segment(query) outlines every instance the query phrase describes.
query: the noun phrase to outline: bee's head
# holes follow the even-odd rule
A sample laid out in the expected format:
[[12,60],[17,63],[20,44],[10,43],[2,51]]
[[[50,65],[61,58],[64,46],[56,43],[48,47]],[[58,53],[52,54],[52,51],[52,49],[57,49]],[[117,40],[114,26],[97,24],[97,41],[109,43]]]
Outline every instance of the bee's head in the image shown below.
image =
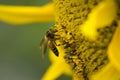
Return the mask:
[[52,38],[53,40],[54,36],[54,35],[51,30],[50,30],[46,32],[46,37],[48,38]]

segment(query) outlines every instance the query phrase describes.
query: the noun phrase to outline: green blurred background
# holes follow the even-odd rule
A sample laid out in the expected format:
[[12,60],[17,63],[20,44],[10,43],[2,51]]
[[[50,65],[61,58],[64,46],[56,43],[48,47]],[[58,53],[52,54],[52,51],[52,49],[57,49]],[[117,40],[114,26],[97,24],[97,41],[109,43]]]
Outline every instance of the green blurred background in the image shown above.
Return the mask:
[[[46,23],[36,23],[20,25],[13,25],[2,22],[0,22],[0,80],[42,80],[39,78],[41,78],[47,69],[50,65],[51,64],[49,60],[48,55],[44,58],[46,59],[42,59],[42,55],[41,51],[39,47],[40,40],[43,38],[44,34],[48,28],[54,25],[54,22]],[[0,0],[0,4],[18,5],[33,6],[39,6],[47,3],[51,1],[52,0]],[[57,80],[71,80],[71,78],[65,75],[61,75]]]

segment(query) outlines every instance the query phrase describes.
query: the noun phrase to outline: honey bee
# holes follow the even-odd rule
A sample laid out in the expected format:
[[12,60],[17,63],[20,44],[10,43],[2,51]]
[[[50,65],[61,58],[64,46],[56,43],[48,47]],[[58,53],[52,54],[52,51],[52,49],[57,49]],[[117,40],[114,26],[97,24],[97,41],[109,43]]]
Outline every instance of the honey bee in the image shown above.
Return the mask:
[[46,52],[47,46],[49,46],[49,47],[56,56],[59,56],[59,53],[56,47],[57,46],[54,39],[54,35],[50,29],[49,31],[47,31],[45,36],[42,40],[40,44],[40,47],[42,50],[43,57],[44,56]]

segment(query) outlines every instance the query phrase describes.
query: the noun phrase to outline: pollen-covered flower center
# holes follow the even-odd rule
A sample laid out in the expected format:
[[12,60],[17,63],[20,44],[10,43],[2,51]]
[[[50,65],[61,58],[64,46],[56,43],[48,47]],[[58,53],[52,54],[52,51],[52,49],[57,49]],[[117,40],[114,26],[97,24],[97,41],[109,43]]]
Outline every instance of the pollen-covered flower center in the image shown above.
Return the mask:
[[[56,15],[57,15],[55,27],[53,29],[55,35],[55,39],[59,41],[64,48],[65,50],[65,57],[64,57],[66,61],[71,67],[73,71],[73,75],[77,77],[82,80],[89,80],[89,77],[94,73],[101,69],[103,66],[107,64],[109,60],[108,61],[107,51],[109,44],[116,29],[117,24],[116,19],[112,21],[112,22],[110,25],[101,27],[95,29],[97,35],[94,40],[90,39],[88,36],[84,35],[80,29],[81,25],[84,24],[87,19],[89,14],[93,8],[97,6],[98,2],[103,0],[66,0],[60,0],[62,1],[55,0]],[[89,28],[91,28],[90,26]]]

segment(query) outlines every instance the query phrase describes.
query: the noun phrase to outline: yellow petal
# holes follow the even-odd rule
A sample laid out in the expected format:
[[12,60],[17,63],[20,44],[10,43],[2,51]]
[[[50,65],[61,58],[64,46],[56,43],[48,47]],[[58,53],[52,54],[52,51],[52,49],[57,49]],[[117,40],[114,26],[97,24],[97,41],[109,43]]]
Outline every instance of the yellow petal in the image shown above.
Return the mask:
[[53,54],[51,50],[49,54],[52,64],[51,65],[46,72],[42,79],[43,80],[54,80],[61,76],[63,74],[71,75],[72,73],[72,72],[69,65],[65,62],[63,58],[64,54],[64,49],[63,51],[62,47],[57,47],[57,48],[59,51],[59,57],[56,57],[54,54],[54,52]]
[[43,76],[42,80],[54,80],[64,73],[65,68],[66,66],[60,61],[56,62],[58,63],[53,63],[48,69],[44,76]]
[[4,5],[0,5],[0,20],[11,24],[23,24],[27,23],[40,22],[45,22],[54,21],[54,14],[53,3],[50,3],[48,4],[40,7],[36,6],[16,6]]
[[112,42],[111,42],[109,47],[108,50],[108,55],[110,59],[111,62],[116,69],[119,70],[120,73],[120,23],[119,21],[119,25],[114,35]]
[[[103,1],[97,5],[94,9],[93,8],[90,14],[89,14],[87,19],[84,25],[83,23],[80,28],[84,35],[89,36],[87,37],[93,40],[95,40],[96,36],[97,36],[97,32],[96,32],[98,28],[100,28],[110,25],[115,18],[116,18],[117,8],[116,4],[114,0],[105,0]],[[104,16],[106,17],[103,17]]]
[[118,72],[118,70],[110,63],[108,64],[104,67],[103,68],[102,70],[101,70],[96,74],[92,76],[90,80],[120,80],[120,72]]

